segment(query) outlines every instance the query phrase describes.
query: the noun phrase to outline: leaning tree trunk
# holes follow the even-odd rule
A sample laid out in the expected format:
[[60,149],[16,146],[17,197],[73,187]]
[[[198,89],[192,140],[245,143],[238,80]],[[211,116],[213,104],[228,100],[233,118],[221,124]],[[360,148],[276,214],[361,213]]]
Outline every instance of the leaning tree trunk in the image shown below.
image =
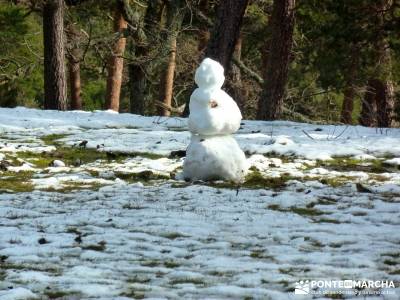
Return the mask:
[[364,96],[362,100],[361,114],[360,115],[359,122],[361,125],[369,127],[376,126],[376,113],[377,109],[376,102],[376,93],[380,88],[381,82],[376,79],[369,79],[367,85]]
[[360,123],[365,126],[391,127],[392,125],[394,108],[394,89],[392,79],[392,72],[391,53],[388,41],[382,29],[384,25],[385,14],[392,3],[392,0],[380,0],[373,3],[374,7],[373,11],[376,13],[375,18],[376,29],[375,40],[373,44],[374,57],[374,71],[368,83],[368,85],[364,100],[360,117]]
[[248,2],[248,0],[222,0],[217,9],[217,13],[214,26],[205,55],[220,62],[227,72],[229,69],[234,49],[240,34],[240,29],[243,18]]
[[171,111],[167,108],[172,108],[173,87],[174,81],[174,77],[176,65],[176,56],[177,36],[181,26],[183,19],[183,8],[184,2],[177,0],[172,0],[167,3],[167,29],[166,38],[168,50],[168,59],[166,67],[164,71],[162,72],[160,82],[160,94],[159,99],[164,105],[159,110],[160,115],[165,116],[169,116]]
[[[199,28],[198,43],[198,52],[201,53],[201,57],[204,53],[203,53],[206,49],[207,45],[210,38],[209,24],[204,21],[200,24]],[[206,16],[209,14],[209,0],[200,0],[198,6],[198,8],[199,12]]]
[[381,89],[377,91],[376,96],[377,118],[377,127],[390,127],[392,126],[394,106],[394,88],[393,84],[391,80],[386,80],[380,85]]
[[131,113],[144,115],[146,110],[145,95],[147,84],[146,75],[148,71],[150,63],[148,60],[149,58],[151,47],[160,42],[156,40],[160,24],[164,3],[160,0],[149,0],[144,18],[144,26],[139,36],[140,36],[139,41],[135,39],[136,46],[132,45],[131,50],[134,54],[137,61],[134,62],[128,65],[130,97],[130,111]]
[[81,89],[80,66],[80,61],[78,60],[78,56],[79,54],[77,49],[74,49],[70,58],[69,59],[69,78],[71,102],[70,106],[71,110],[81,110],[82,108]]
[[[228,72],[228,80],[226,86],[226,88],[232,97],[237,103],[242,112],[243,112],[245,105],[245,91],[243,87],[240,68],[237,65],[233,64],[232,65]],[[242,38],[240,35],[235,45],[233,56],[237,61],[241,61],[242,42]]]
[[257,118],[265,120],[274,120],[280,118],[282,112],[285,89],[287,82],[291,51],[293,40],[293,32],[295,20],[294,12],[295,0],[274,0],[271,18],[268,26],[271,33],[271,37],[267,44],[267,48],[266,63],[264,77],[265,83],[262,95],[259,101]]
[[44,51],[44,109],[50,109],[67,110],[65,66],[64,41],[64,37],[63,33],[64,29],[64,4],[63,0],[48,0],[43,7],[43,29]]
[[81,56],[81,52],[79,48],[79,32],[75,26],[72,23],[67,26],[67,36],[68,46],[69,50],[67,51],[69,79],[70,93],[70,99],[71,97],[70,106],[71,110],[82,110],[81,87],[80,66]]
[[351,56],[349,66],[346,71],[345,78],[345,82],[344,97],[342,105],[341,118],[341,122],[347,124],[352,124],[352,116],[354,105],[354,100],[356,93],[356,83],[355,83],[358,71],[359,65],[359,49],[355,44],[351,49]]
[[108,64],[108,72],[106,94],[105,108],[110,109],[115,111],[119,111],[120,95],[122,82],[123,70],[123,54],[125,49],[126,43],[126,39],[123,35],[125,30],[127,27],[127,23],[124,18],[122,12],[122,4],[119,2],[117,2],[114,18],[114,31],[119,34],[117,40],[112,49],[112,54],[109,59]]
[[[226,73],[229,72],[232,58],[240,33],[240,30],[242,22],[249,0],[222,0],[218,6],[214,26],[205,52],[205,56],[213,59],[221,63],[224,68]],[[189,96],[182,116],[188,116],[190,112],[189,109]]]

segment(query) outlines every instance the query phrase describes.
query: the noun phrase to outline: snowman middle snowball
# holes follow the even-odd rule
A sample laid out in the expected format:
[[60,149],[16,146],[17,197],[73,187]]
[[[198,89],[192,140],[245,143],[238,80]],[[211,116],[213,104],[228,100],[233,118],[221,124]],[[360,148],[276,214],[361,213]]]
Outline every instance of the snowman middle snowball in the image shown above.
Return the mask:
[[224,91],[221,88],[225,80],[223,67],[217,62],[209,58],[205,58],[197,69],[195,75],[195,81],[198,87],[192,94],[190,98],[189,108],[191,112],[189,116],[189,131],[195,134],[206,135],[222,135],[231,134],[235,132],[239,129],[242,116],[239,108],[234,100]]
[[237,182],[242,182],[248,168],[245,156],[236,141],[231,135],[239,129],[242,116],[240,111],[235,101],[224,91],[221,88],[225,80],[223,67],[217,62],[209,58],[205,58],[197,69],[195,75],[195,81],[198,87],[191,95],[189,106],[190,110],[189,121],[189,130],[192,134],[191,142],[187,150],[187,154],[183,166],[183,175],[186,180],[211,180],[220,179],[231,180]]

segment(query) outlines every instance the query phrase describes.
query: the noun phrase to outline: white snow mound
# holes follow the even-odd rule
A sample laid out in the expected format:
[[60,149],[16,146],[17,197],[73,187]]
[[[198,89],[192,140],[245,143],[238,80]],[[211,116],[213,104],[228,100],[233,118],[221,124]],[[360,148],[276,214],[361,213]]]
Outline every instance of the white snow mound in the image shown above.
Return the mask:
[[187,151],[187,155],[184,163],[183,170],[184,168],[183,177],[187,180],[216,180],[220,179],[225,180],[230,180],[235,182],[239,182],[243,181],[248,169],[248,164],[245,155],[234,138],[230,136],[217,136],[205,138],[197,135],[193,135]]

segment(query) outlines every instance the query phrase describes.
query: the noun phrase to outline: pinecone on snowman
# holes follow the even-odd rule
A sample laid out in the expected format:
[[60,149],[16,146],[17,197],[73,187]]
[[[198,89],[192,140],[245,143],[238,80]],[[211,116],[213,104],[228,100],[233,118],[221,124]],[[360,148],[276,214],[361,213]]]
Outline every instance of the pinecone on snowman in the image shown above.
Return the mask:
[[189,106],[190,110],[189,123],[189,130],[192,134],[191,142],[187,150],[186,157],[183,168],[183,178],[188,181],[199,180],[217,180],[221,179],[233,181],[238,183],[243,181],[248,168],[246,157],[236,141],[231,135],[239,129],[242,116],[240,111],[236,103],[226,92],[221,89],[225,79],[223,67],[217,62],[209,58],[205,58],[195,72],[195,81],[198,87],[191,95]]

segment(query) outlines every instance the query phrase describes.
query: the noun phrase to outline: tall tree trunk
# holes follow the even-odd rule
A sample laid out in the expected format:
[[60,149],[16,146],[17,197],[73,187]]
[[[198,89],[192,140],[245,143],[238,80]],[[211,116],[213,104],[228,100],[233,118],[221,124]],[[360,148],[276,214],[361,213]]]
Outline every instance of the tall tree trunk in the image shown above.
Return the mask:
[[109,59],[108,66],[108,71],[106,95],[105,109],[111,109],[115,111],[119,111],[120,95],[122,82],[123,70],[123,65],[124,61],[122,56],[124,52],[126,44],[126,39],[127,38],[123,37],[125,29],[127,28],[127,23],[123,17],[122,8],[122,4],[119,2],[117,2],[116,8],[114,16],[114,31],[119,34],[119,36],[113,48],[113,52]]
[[63,0],[48,0],[43,7],[43,29],[44,51],[44,109],[50,109],[67,110],[65,66],[64,41],[64,37],[63,33],[64,29],[64,4]]
[[174,80],[174,76],[176,65],[176,37],[172,38],[169,45],[170,49],[167,68],[162,75],[160,82],[161,83],[160,96],[160,101],[164,103],[165,107],[164,107],[160,108],[160,115],[165,116],[170,116],[170,112],[166,107],[171,107],[172,106],[173,88]]
[[356,94],[356,86],[355,81],[357,76],[359,65],[359,51],[358,46],[354,45],[351,48],[351,56],[349,66],[346,71],[345,78],[345,82],[344,97],[342,105],[341,118],[341,122],[347,124],[352,124],[352,116],[354,105],[354,98]]
[[245,11],[249,0],[221,0],[221,1],[217,9],[217,14],[213,30],[208,45],[205,56],[219,61],[224,68],[226,72],[229,70],[230,65],[235,46],[240,33],[240,29]]
[[390,48],[383,29],[385,14],[393,1],[389,0],[380,0],[373,3],[374,7],[373,11],[376,13],[376,27],[377,29],[376,38],[373,44],[373,49],[375,53],[375,62],[374,71],[368,83],[368,85],[364,100],[360,117],[360,123],[365,126],[391,127],[392,125],[394,108],[394,89],[392,79],[392,68]]
[[164,103],[165,107],[161,107],[159,110],[160,115],[165,116],[169,116],[171,111],[166,108],[172,106],[173,89],[175,69],[176,67],[176,50],[177,36],[182,24],[183,18],[183,10],[184,1],[172,0],[167,3],[167,27],[166,29],[168,53],[168,59],[166,69],[162,72],[160,82],[160,94],[159,98],[160,102]]
[[285,89],[287,82],[291,51],[293,40],[293,32],[295,20],[294,12],[295,0],[274,0],[271,18],[268,26],[271,33],[271,37],[267,44],[266,65],[264,76],[265,83],[261,98],[259,100],[258,111],[257,118],[265,120],[274,120],[280,118],[282,112]]
[[81,52],[79,48],[79,31],[73,23],[67,24],[67,41],[68,43],[67,48],[70,51],[67,51],[68,67],[69,76],[70,96],[71,99],[70,104],[70,110],[82,110],[81,88],[80,65],[81,56]]
[[[229,79],[226,84],[226,88],[229,93],[232,97],[237,103],[241,110],[243,110],[245,102],[245,95],[244,97],[245,92],[243,88],[241,77],[241,73],[240,69],[237,65],[233,64],[228,72],[228,77]],[[236,42],[233,55],[237,61],[241,61],[242,39],[240,35]]]
[[393,83],[389,78],[380,85],[381,89],[377,91],[376,97],[377,115],[377,123],[378,127],[390,127],[392,126],[394,106],[394,88]]
[[79,50],[75,49],[72,50],[72,55],[69,59],[69,76],[71,103],[70,108],[71,106],[71,110],[82,110],[81,87],[80,66],[80,62],[78,58],[79,56]]
[[144,27],[139,41],[136,41],[137,46],[132,46],[130,51],[134,52],[137,62],[134,62],[128,65],[130,96],[130,111],[131,113],[144,115],[146,109],[145,96],[145,92],[147,84],[146,75],[150,62],[144,62],[141,60],[147,60],[150,53],[150,49],[154,43],[159,43],[155,39],[156,36],[160,27],[160,22],[164,4],[162,0],[149,0],[144,18]]

